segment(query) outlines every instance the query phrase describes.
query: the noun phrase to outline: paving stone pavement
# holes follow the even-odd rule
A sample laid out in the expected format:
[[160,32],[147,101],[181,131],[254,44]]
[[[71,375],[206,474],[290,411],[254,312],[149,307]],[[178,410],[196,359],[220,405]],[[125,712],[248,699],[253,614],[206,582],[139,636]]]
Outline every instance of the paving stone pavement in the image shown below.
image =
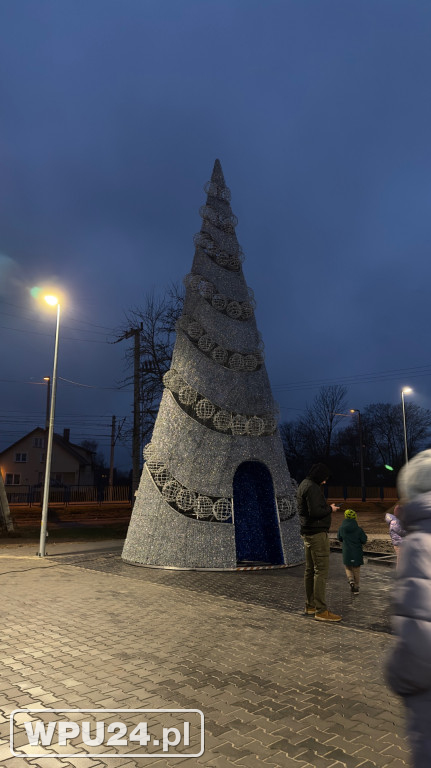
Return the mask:
[[[198,768],[279,768],[402,768],[410,765],[401,703],[387,689],[382,678],[382,661],[392,641],[389,631],[390,594],[393,587],[393,569],[373,564],[363,566],[360,597],[352,597],[344,577],[340,554],[332,552],[328,592],[329,608],[344,615],[341,625],[326,625],[303,615],[303,567],[276,570],[233,573],[169,571],[128,566],[120,560],[120,543],[97,543],[91,548],[76,544],[64,545],[42,560],[34,556],[34,547],[0,549],[1,618],[0,651],[0,768],[98,768],[105,765],[114,768],[194,766]],[[88,747],[88,758],[64,757],[71,748],[50,747],[51,758],[12,757],[9,747],[9,714],[16,708],[52,708],[199,708],[205,714],[205,752],[198,758],[132,758],[125,753],[120,758],[90,757],[96,748]]]

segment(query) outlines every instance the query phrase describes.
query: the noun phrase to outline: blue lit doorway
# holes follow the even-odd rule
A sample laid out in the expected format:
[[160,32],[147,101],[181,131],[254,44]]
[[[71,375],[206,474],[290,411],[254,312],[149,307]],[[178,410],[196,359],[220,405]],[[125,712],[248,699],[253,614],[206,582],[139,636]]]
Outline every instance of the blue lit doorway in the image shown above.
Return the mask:
[[247,563],[262,563],[275,565],[284,564],[284,559],[281,541],[272,477],[267,467],[262,463],[254,461],[248,461],[241,464],[235,472],[233,483],[233,504],[235,531],[237,561]]

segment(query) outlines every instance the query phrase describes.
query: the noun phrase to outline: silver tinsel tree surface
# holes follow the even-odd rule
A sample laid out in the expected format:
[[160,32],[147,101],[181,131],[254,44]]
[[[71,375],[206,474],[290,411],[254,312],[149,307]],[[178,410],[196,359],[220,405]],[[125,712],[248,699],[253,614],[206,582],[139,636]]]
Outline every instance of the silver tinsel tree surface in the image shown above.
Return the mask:
[[211,179],[206,185],[207,200],[200,210],[202,224],[200,232],[194,237],[195,253],[191,271],[185,278],[186,291],[183,312],[177,324],[177,333],[170,370],[164,376],[164,390],[151,441],[144,449],[144,466],[122,555],[125,561],[142,565],[177,568],[230,569],[255,565],[294,565],[304,560],[296,507],[296,487],[289,474],[277,424],[278,416],[264,362],[263,343],[254,317],[255,301],[253,291],[247,286],[242,269],[243,253],[235,233],[237,221],[230,207],[230,192],[226,185],[220,163],[216,159]]

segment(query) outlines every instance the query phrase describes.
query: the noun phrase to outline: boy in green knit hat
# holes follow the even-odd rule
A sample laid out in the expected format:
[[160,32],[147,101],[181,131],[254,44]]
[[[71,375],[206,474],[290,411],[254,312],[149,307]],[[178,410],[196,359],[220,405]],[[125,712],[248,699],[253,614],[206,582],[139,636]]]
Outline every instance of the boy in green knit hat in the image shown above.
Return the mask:
[[367,537],[364,531],[357,523],[357,515],[355,511],[351,509],[347,509],[344,514],[345,518],[338,531],[337,538],[342,544],[342,550],[343,562],[350,587],[353,594],[359,595],[360,567],[363,563],[363,544],[367,542]]

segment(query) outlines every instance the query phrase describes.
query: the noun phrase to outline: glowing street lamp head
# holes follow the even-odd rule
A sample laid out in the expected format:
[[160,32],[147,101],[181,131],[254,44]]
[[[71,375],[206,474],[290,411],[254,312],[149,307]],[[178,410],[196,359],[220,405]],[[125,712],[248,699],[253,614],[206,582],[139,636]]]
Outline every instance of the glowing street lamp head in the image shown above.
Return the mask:
[[57,297],[52,295],[46,295],[45,294],[44,299],[50,306],[56,306],[59,302]]
[[403,387],[402,392],[402,394],[409,394],[413,392],[412,388],[410,387]]

